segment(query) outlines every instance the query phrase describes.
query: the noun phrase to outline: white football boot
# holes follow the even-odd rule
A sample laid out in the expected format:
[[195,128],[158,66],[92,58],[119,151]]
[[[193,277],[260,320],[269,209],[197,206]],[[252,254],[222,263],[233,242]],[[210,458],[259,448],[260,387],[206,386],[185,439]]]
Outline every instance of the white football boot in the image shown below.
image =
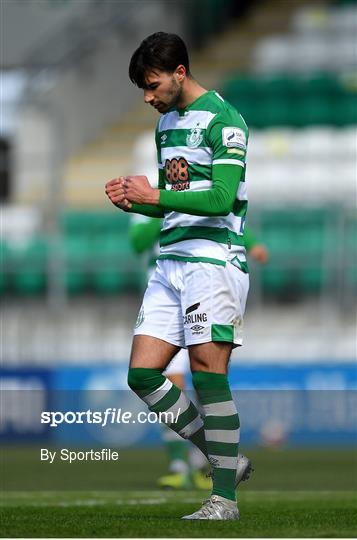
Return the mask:
[[[249,479],[250,475],[254,470],[252,466],[251,462],[247,457],[242,454],[238,454],[237,468],[236,473],[235,486],[236,490],[240,482],[245,481]],[[214,468],[206,475],[213,478],[214,474]]]
[[212,495],[209,499],[205,501],[200,509],[192,514],[188,515],[182,517],[183,520],[239,520],[240,515],[238,507],[236,502],[222,497],[217,495]]
[[249,479],[250,475],[254,470],[252,466],[251,462],[247,457],[242,454],[238,454],[238,458],[236,476],[235,487],[237,488],[239,483],[242,481],[245,481]]
[[[239,520],[240,514],[236,502],[213,494],[208,500],[204,501],[202,508],[192,514],[183,517],[184,520]],[[240,482],[248,480],[252,471],[254,471],[250,460],[242,454],[238,454],[238,459],[235,484],[236,489]],[[209,476],[213,476],[213,472],[211,472]]]

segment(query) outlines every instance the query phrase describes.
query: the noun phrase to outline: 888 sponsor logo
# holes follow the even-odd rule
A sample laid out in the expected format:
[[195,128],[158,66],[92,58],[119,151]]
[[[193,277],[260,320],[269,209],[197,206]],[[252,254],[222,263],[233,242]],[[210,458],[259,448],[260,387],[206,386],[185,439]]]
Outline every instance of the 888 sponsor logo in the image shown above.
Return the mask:
[[188,171],[188,164],[185,158],[181,157],[181,158],[166,159],[165,164],[165,168],[166,178],[168,182],[172,184],[172,191],[181,191],[186,190],[190,188],[189,176]]

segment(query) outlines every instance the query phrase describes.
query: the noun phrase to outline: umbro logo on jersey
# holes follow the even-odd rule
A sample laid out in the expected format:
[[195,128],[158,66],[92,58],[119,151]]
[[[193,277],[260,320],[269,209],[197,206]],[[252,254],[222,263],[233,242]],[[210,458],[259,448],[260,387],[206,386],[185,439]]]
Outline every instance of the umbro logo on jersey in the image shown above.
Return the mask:
[[165,143],[167,139],[167,135],[165,134],[164,133],[161,137],[161,144],[165,144]]
[[200,306],[200,302],[197,303],[192,305],[186,309],[185,313],[186,315],[196,310]]

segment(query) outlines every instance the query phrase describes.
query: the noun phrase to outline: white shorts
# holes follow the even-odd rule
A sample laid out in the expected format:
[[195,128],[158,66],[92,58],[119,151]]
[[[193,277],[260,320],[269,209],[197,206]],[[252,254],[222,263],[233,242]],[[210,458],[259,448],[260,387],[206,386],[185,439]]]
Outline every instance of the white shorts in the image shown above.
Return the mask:
[[243,318],[249,285],[249,275],[244,273],[229,262],[224,266],[199,262],[192,263],[172,260],[159,260],[154,273],[149,281],[135,327],[134,335],[149,335],[163,340],[182,348],[186,348],[191,345],[205,343],[213,341],[224,342],[230,342],[236,345],[242,345]]

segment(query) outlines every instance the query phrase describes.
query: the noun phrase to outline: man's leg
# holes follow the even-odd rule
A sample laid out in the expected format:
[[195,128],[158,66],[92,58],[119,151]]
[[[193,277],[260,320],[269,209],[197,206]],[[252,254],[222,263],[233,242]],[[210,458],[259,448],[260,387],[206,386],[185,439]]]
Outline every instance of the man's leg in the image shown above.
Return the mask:
[[174,423],[167,422],[167,425],[182,437],[190,440],[207,456],[204,434],[203,421],[196,407],[185,394],[166,377],[162,373],[172,358],[179,351],[178,347],[160,339],[145,335],[136,335],[134,338],[128,375],[128,383],[131,389],[148,405],[150,410],[157,413],[164,412],[170,412],[175,419]]
[[[177,433],[168,427],[163,425],[163,439],[169,463],[168,468],[168,473],[158,478],[158,485],[163,488],[179,489],[191,487],[190,473],[188,459],[188,446],[186,441]],[[177,354],[170,363],[169,367],[165,370],[164,375],[176,386],[182,390],[184,389],[184,371],[180,372],[178,368],[171,368],[171,365],[174,364],[177,357]],[[187,351],[180,349],[179,355]]]
[[[174,488],[191,487],[190,470],[188,459],[188,446],[186,441],[177,433],[171,429],[163,425],[163,437],[169,461],[169,474],[159,478],[158,482],[160,486]],[[164,371],[164,375],[176,386],[181,390],[185,390],[185,373],[190,372],[190,361],[187,349],[181,349],[174,357]],[[197,450],[205,460],[206,458]]]
[[227,368],[232,348],[232,343],[216,342],[204,343],[206,344],[193,345],[189,347],[193,383],[204,412],[204,429],[208,458],[213,468],[213,486],[212,495],[217,495],[235,501],[236,497],[235,493],[238,456],[239,430],[239,419],[236,407],[231,394],[227,376]]
[[[163,439],[169,462],[168,468],[169,472],[158,479],[158,485],[163,488],[179,489],[192,487],[192,485],[197,489],[209,491],[212,487],[212,481],[209,474],[210,467],[206,456],[194,444],[189,444],[177,433],[165,425],[163,428]],[[189,358],[187,349],[181,349],[170,363],[164,374],[172,383],[182,390],[185,390],[185,374],[189,369]],[[193,402],[197,408],[197,399]],[[201,417],[203,412],[198,408]]]

